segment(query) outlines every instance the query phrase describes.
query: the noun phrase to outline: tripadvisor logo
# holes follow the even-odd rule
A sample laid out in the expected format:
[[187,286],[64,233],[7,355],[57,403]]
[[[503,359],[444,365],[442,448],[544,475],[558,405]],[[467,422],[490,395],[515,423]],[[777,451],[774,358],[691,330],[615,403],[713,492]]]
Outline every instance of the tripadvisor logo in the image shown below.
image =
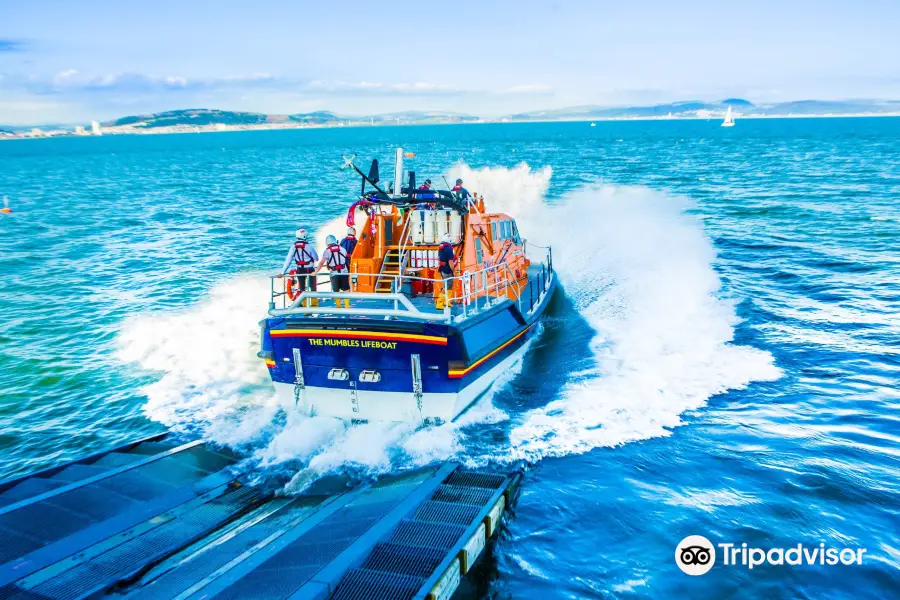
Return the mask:
[[866,548],[842,548],[826,547],[823,542],[809,547],[801,543],[787,548],[779,547],[767,549],[752,547],[748,547],[747,543],[719,543],[715,545],[706,538],[698,535],[690,535],[682,540],[677,546],[675,552],[675,562],[684,573],[693,576],[704,575],[716,564],[716,546],[721,552],[721,564],[725,566],[743,566],[750,570],[762,565],[780,566],[819,565],[827,566],[842,565],[861,565]]
[[676,564],[685,573],[692,576],[697,576],[705,574],[712,568],[715,563],[715,547],[707,538],[697,535],[690,535],[682,540],[676,548],[675,555]]

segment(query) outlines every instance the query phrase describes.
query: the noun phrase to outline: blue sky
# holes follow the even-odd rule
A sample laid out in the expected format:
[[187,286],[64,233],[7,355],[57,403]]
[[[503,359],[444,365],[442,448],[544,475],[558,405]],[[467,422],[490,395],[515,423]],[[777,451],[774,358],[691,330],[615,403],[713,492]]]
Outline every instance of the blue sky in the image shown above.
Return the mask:
[[303,1],[211,2],[159,0],[155,2],[0,0],[0,123],[15,124],[82,121],[177,108],[203,107],[291,114],[325,109],[345,114],[366,114],[404,110],[447,110],[492,116],[527,110],[589,104],[624,105],[737,96],[759,101],[807,99],[900,98],[900,0],[757,0],[752,2],[639,0],[611,2],[599,0],[406,2]]

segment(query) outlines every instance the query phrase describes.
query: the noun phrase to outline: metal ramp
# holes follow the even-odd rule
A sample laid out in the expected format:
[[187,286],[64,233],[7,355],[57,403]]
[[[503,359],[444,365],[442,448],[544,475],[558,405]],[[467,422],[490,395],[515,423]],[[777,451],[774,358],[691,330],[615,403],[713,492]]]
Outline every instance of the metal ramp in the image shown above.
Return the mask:
[[145,600],[179,598],[184,599],[378,599],[449,598],[495,532],[520,476],[463,470],[452,463],[420,469],[353,486],[338,478],[321,480],[303,494],[291,497],[272,496],[236,480],[236,456],[197,442],[179,444],[163,434],[0,485],[0,600],[76,599],[105,596]]

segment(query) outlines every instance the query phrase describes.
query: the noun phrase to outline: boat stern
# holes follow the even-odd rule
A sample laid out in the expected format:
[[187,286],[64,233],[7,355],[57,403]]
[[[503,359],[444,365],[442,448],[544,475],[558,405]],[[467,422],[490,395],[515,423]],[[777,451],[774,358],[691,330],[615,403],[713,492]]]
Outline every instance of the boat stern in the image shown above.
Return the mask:
[[259,354],[265,360],[279,396],[284,402],[291,402],[308,415],[328,416],[361,421],[374,420],[439,422],[451,420],[457,413],[459,381],[448,376],[450,358],[461,353],[454,339],[443,325],[404,323],[381,324],[345,322],[339,325],[325,324],[319,319],[289,320],[271,317],[262,322],[262,348]]

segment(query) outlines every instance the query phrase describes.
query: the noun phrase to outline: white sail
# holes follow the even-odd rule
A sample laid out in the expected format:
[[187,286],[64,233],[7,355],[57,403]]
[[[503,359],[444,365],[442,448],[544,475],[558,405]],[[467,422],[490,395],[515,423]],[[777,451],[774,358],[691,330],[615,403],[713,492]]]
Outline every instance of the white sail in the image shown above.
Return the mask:
[[722,124],[723,127],[729,127],[734,126],[735,122],[732,112],[732,108],[729,104],[725,118]]

